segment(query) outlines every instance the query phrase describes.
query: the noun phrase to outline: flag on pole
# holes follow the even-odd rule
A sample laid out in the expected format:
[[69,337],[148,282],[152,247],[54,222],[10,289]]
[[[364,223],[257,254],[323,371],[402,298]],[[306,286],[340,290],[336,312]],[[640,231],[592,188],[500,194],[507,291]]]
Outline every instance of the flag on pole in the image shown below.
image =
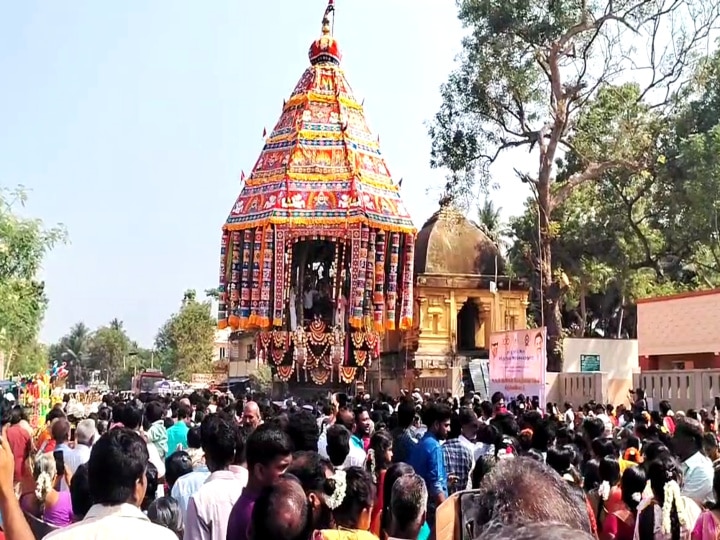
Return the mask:
[[244,182],[246,177],[244,171],[241,171],[241,182]]
[[263,138],[266,138],[267,134],[266,128],[263,128],[263,135],[262,133]]

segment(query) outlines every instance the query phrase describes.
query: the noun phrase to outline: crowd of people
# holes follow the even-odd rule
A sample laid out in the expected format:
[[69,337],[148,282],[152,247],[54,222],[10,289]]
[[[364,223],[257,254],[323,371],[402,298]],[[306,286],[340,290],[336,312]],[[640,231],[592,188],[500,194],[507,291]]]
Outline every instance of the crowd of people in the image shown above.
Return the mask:
[[[520,396],[508,403],[499,392],[486,402],[471,393],[461,399],[414,390],[397,398],[336,395],[322,401],[276,403],[201,392],[175,398],[154,396],[127,401],[111,394],[86,418],[74,416],[67,406],[56,405],[47,416],[45,428],[34,434],[21,407],[4,402],[2,445],[0,452],[0,510],[5,538],[23,540],[39,537],[28,524],[32,518],[48,526],[47,539],[266,540],[422,540],[452,537],[484,540],[561,538],[612,540],[714,540],[720,536],[720,460],[716,430],[716,410],[674,412],[668,402],[660,402],[658,411],[648,411],[642,391],[637,391],[629,407],[588,403],[576,409],[569,403],[540,408],[537,401]],[[452,495],[458,497],[456,520],[437,510]]]

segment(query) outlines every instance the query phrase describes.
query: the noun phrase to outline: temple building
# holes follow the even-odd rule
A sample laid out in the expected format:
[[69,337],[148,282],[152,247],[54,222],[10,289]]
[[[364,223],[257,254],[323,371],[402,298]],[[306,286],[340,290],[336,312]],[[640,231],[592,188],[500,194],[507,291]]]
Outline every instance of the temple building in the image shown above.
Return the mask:
[[386,336],[382,367],[373,372],[375,379],[370,382],[370,390],[396,393],[400,388],[461,392],[463,370],[466,378],[469,360],[488,358],[491,333],[526,328],[526,314],[528,302],[528,285],[524,282],[507,276],[506,264],[498,247],[479,226],[466,218],[449,200],[445,198],[438,209],[426,222],[417,235],[414,260],[415,280],[414,294],[415,300],[413,329],[402,336]]

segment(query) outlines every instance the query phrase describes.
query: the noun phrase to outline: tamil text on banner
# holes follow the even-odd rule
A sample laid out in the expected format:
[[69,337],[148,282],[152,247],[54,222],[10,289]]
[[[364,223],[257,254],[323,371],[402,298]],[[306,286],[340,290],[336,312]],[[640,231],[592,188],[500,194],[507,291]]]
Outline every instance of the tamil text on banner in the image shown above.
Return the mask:
[[546,327],[541,328],[510,331],[490,334],[490,356],[489,363],[490,379],[489,390],[491,395],[496,392],[500,392],[504,394],[506,400],[514,399],[519,393],[527,397],[539,397],[541,406],[545,406],[546,352]]

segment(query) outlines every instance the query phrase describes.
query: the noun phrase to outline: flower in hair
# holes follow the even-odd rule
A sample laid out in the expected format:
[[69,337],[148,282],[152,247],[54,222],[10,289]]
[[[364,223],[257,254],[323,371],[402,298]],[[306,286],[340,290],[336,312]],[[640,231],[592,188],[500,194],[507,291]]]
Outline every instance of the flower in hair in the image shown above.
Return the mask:
[[687,511],[684,500],[681,495],[678,483],[674,480],[669,480],[664,487],[664,502],[662,508],[662,521],[661,525],[663,534],[667,535],[671,534],[671,511],[674,502],[676,508],[679,522],[681,526],[687,527],[689,521],[687,515]]
[[603,481],[598,488],[598,494],[601,498],[603,501],[607,501],[609,497],[611,489],[610,485],[608,481]]
[[333,494],[326,496],[326,505],[332,510],[334,510],[341,506],[345,498],[347,490],[347,484],[346,473],[342,470],[337,470],[331,478],[334,484]]

